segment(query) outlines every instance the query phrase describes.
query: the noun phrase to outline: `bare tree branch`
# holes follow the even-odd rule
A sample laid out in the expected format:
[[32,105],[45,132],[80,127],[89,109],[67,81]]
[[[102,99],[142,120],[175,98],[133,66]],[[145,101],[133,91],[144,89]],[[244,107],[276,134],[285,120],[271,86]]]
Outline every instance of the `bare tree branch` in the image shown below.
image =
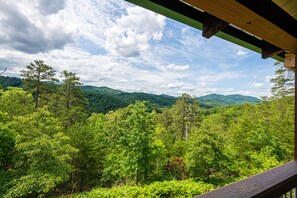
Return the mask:
[[3,68],[5,69],[0,73],[0,76],[3,76],[1,75],[7,71],[7,67]]

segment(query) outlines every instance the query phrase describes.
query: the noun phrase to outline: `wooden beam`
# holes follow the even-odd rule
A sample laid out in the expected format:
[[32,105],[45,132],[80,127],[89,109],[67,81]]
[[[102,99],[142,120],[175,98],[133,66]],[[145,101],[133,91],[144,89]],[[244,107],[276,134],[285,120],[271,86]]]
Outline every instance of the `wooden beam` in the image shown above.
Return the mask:
[[[125,0],[132,3],[155,12],[188,25],[197,29],[202,30],[203,28],[203,16],[204,12],[193,7],[178,0],[172,0],[168,1],[160,0]],[[234,43],[241,46],[254,51],[261,54],[262,40],[251,35],[239,29],[232,26],[228,26],[216,34],[218,37]],[[271,57],[279,61],[284,61],[284,55],[282,52],[281,54]]]
[[284,50],[277,47],[271,44],[264,41],[262,43],[262,58],[265,59],[281,53],[285,51]]
[[196,196],[196,198],[249,198],[253,197],[253,198],[257,197],[266,198],[277,198],[296,187],[297,183],[297,161],[293,161],[269,170],[247,178],[228,185],[199,196]]
[[262,0],[258,1],[244,0],[235,0],[240,3],[254,12],[277,26],[296,38],[297,38],[297,20],[292,16],[280,7],[277,4],[270,0]]
[[229,25],[228,23],[212,15],[205,12],[204,11],[203,20],[203,25],[202,36],[208,38],[209,38],[214,35],[218,32],[222,30]]
[[235,0],[218,0],[214,1],[206,0],[181,0],[185,3],[209,13],[214,16],[229,23],[234,25],[239,28],[244,30],[255,36],[272,44],[290,53],[297,54],[297,38],[296,38],[281,28],[262,17],[246,7]]

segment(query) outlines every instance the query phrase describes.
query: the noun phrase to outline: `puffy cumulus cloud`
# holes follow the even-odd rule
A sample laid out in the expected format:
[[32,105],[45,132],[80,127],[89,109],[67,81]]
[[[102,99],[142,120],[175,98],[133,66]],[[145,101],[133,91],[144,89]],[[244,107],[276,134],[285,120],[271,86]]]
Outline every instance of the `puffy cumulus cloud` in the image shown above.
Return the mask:
[[250,81],[249,86],[253,88],[260,89],[264,87],[264,83],[256,82],[251,82]]
[[189,65],[180,65],[170,64],[164,68],[167,70],[179,71],[188,70],[189,69]]
[[[161,85],[171,82],[178,79],[184,79],[188,78],[187,74],[166,72],[160,72],[135,66],[132,60],[116,58],[112,56],[91,54],[78,47],[68,45],[63,49],[53,50],[45,54],[40,53],[36,54],[28,54],[18,51],[13,52],[7,49],[0,49],[0,65],[10,65],[4,75],[19,76],[19,71],[25,68],[25,66],[36,59],[41,59],[45,61],[45,63],[53,67],[57,72],[57,74],[64,70],[70,71],[76,73],[84,84],[98,86],[106,86],[119,89],[125,91],[131,91],[144,92],[158,94],[167,94],[171,93],[169,88],[167,89],[161,88]],[[7,60],[12,60],[15,62],[7,62]]]
[[[6,48],[14,49],[20,51],[28,53],[36,53],[49,51],[53,49],[60,49],[64,47],[67,43],[71,41],[71,35],[65,32],[63,27],[63,23],[59,19],[53,20],[53,18],[47,18],[38,13],[38,9],[36,9],[36,5],[34,3],[30,4],[25,0],[17,3],[10,1],[0,1],[0,27],[1,31],[0,36],[0,46]],[[50,22],[57,22],[54,24]]]
[[149,41],[153,40],[157,41],[162,39],[163,33],[163,29],[165,25],[165,17],[143,9],[138,7],[128,7],[127,10],[127,15],[123,15],[116,20],[116,24],[106,30],[104,35],[106,36],[105,49],[114,55],[118,55],[126,57],[131,57],[140,56],[141,52],[146,50],[150,47]]
[[[59,75],[62,70],[67,70],[76,73],[84,84],[98,86],[106,86],[124,91],[141,92],[179,96],[184,92],[198,96],[212,93],[231,94],[240,92],[226,84],[231,79],[242,78],[246,77],[238,70],[229,70],[239,65],[237,53],[241,48],[222,42],[216,38],[209,40],[204,39],[200,36],[200,32],[170,20],[166,20],[161,16],[132,5],[122,0],[64,0],[60,5],[58,0],[52,0],[52,7],[46,7],[48,0],[22,0],[16,1],[0,0],[0,71],[8,65],[8,68],[4,75],[19,76],[19,71],[36,59],[44,60],[46,64],[53,66]],[[255,89],[237,81],[241,86],[252,90],[249,95],[257,95],[260,91],[264,93],[265,89]],[[218,62],[223,64],[217,67]]]
[[50,14],[54,14],[58,12],[64,8],[65,4],[65,0],[40,0],[38,6],[39,9],[41,13],[46,15]]

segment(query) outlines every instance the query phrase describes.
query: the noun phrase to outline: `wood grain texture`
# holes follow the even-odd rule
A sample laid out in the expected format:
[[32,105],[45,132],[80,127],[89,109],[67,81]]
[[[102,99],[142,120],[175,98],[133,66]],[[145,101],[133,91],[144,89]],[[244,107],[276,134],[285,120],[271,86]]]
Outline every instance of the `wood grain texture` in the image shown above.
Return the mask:
[[239,181],[226,186],[196,197],[197,198],[239,198],[260,197],[264,197],[271,198],[278,197],[288,191],[297,186],[297,161],[293,161],[283,165],[264,172]]
[[271,0],[277,4],[283,9],[287,12],[297,20],[297,1],[295,0]]
[[268,21],[234,0],[218,0],[214,1],[204,0],[184,0],[182,1],[211,14],[252,34],[280,48],[290,52],[290,53],[297,54],[297,39],[275,25]]

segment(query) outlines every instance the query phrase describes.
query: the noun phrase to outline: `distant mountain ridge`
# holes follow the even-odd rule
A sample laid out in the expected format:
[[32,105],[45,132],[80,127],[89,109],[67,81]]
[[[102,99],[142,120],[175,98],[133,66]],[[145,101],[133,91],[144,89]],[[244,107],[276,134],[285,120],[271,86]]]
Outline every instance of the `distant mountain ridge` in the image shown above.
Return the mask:
[[[89,108],[91,112],[102,113],[106,113],[110,111],[125,107],[133,103],[138,100],[141,101],[150,101],[149,108],[152,109],[159,110],[160,108],[167,107],[171,107],[176,101],[179,97],[169,96],[164,94],[158,95],[139,92],[132,92],[132,93],[114,89],[105,86],[101,87],[86,85],[80,87],[83,92],[84,96],[88,99],[89,103]],[[229,95],[214,94],[210,94],[204,96],[198,97],[199,103],[202,108],[211,108],[221,106],[230,106],[238,104],[243,104],[249,102],[254,104],[262,101],[255,97],[249,96],[245,96],[237,94]],[[10,86],[17,87],[22,87],[22,82],[20,78],[3,76],[0,76],[0,86],[5,89]]]
[[229,106],[237,104],[243,104],[249,102],[254,104],[263,101],[253,96],[245,96],[238,94],[227,95],[215,94],[210,94],[208,95],[207,95],[199,97],[198,98],[199,101],[206,105],[215,106]]
[[113,89],[105,86],[99,87],[87,85],[83,85],[85,86],[81,86],[82,89],[86,91],[93,91],[98,93],[105,94],[117,95],[122,93],[126,93],[125,92],[118,90]]
[[[164,94],[158,95],[138,92],[134,92],[130,93],[106,87],[102,87],[82,86],[81,89],[87,93],[91,91],[96,92],[97,95],[104,95],[105,97],[109,97],[110,101],[118,100],[112,104],[119,104],[120,107],[123,107],[133,103],[137,100],[144,101],[149,101],[151,104],[151,108],[158,109],[164,107],[171,107],[176,101],[179,97],[169,96]],[[238,104],[243,104],[248,102],[253,104],[263,101],[253,96],[245,96],[237,94],[228,95],[214,94],[210,94],[204,96],[198,97],[199,103],[202,108],[212,108],[220,106],[230,106]],[[89,103],[95,105],[98,100],[90,100],[90,97],[86,96],[89,100]]]

